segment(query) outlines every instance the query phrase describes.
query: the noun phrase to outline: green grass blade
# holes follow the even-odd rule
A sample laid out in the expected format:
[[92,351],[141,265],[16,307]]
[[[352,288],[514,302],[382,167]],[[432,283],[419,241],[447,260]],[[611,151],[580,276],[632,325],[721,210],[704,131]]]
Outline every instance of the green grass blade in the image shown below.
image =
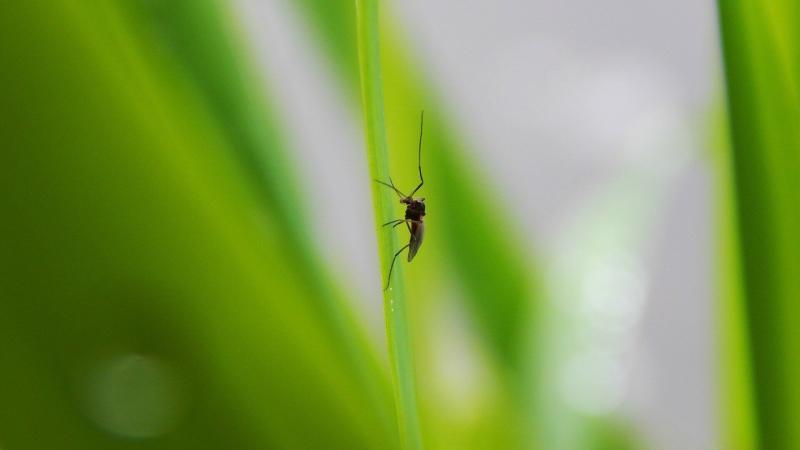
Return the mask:
[[[467,305],[490,351],[505,372],[518,375],[522,372],[530,336],[527,331],[535,314],[535,302],[538,292],[538,276],[520,244],[523,240],[482,174],[471,163],[466,143],[459,137],[458,129],[448,117],[444,105],[417,70],[418,65],[403,46],[404,40],[390,22],[382,29],[384,74],[386,85],[387,122],[391,131],[390,143],[398,148],[414,148],[418,129],[418,110],[425,109],[429,124],[426,128],[424,159],[425,170],[431,172],[425,188],[432,209],[436,205],[438,219],[428,224],[427,235],[438,237],[426,241],[426,254],[430,254],[433,247],[439,245],[464,289]],[[343,0],[328,2],[304,0],[298,3],[308,20],[314,27],[331,64],[341,74],[345,88],[357,94],[356,40],[348,26],[354,3]],[[416,180],[416,151],[394,152],[392,156],[398,180]]]
[[736,189],[733,177],[728,124],[721,109],[714,114],[712,128],[713,133],[710,146],[713,150],[716,187],[716,227],[718,231],[716,256],[719,262],[717,269],[717,285],[719,289],[718,309],[720,313],[719,325],[720,345],[720,384],[719,395],[721,399],[722,448],[734,450],[757,450],[756,410],[753,397],[754,393],[751,347],[748,338],[745,296],[742,273],[741,251],[736,206]]
[[719,5],[725,64],[732,145],[732,176],[735,181],[736,208],[741,255],[741,273],[747,312],[747,333],[753,358],[753,374],[759,448],[800,448],[800,429],[796,426],[800,419],[800,359],[800,283],[796,280],[800,269],[800,188],[797,182],[800,164],[800,35],[797,31],[800,20],[797,2],[790,0],[763,2],[748,0],[720,0]]
[[[402,264],[396,264],[390,280],[388,270],[395,252],[399,248],[393,227],[381,227],[382,224],[396,218],[393,214],[393,204],[396,200],[394,192],[387,188],[373,183],[373,197],[378,235],[378,245],[384,278],[388,283],[388,288],[384,292],[384,309],[390,360],[394,385],[398,427],[402,449],[408,450],[423,449],[416,395],[414,365],[407,315]],[[385,181],[389,179],[389,160],[383,107],[383,89],[382,85],[378,17],[378,0],[358,0],[356,4],[358,49],[369,166],[373,179]]]
[[[414,261],[415,276],[410,285],[419,296],[419,305],[435,304],[437,299],[425,297],[426,293],[441,291],[445,273],[454,275],[456,283],[478,337],[476,351],[487,356],[493,376],[499,376],[501,388],[492,407],[498,409],[484,408],[480,424],[449,424],[456,430],[462,427],[474,435],[473,442],[484,441],[503,446],[498,436],[512,448],[525,448],[538,437],[536,414],[531,407],[536,400],[535,388],[538,384],[538,335],[535,326],[538,313],[539,276],[526,252],[521,233],[512,225],[504,206],[481,172],[472,164],[467,145],[448,116],[446,107],[417,69],[420,65],[409,54],[395,23],[384,23],[382,30],[386,113],[391,148],[398,149],[391,154],[394,180],[404,186],[416,182],[416,144],[419,109],[426,109],[423,164],[427,177],[424,193],[431,213],[427,222],[425,249]],[[345,90],[356,100],[358,81],[356,38],[352,31],[353,3],[345,0],[326,2],[303,0],[295,3],[316,32],[319,44],[332,67],[340,77]],[[441,416],[438,423],[452,421],[451,417]],[[423,382],[419,389],[429,388]],[[455,432],[463,439],[465,433]]]

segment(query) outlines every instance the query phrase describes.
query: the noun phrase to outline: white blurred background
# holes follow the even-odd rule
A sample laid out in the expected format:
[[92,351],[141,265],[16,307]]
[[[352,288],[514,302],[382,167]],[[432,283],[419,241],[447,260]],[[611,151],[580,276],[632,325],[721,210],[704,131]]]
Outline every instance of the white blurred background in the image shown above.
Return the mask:
[[[621,414],[633,422],[653,449],[717,449],[713,302],[713,214],[707,144],[708,118],[714,103],[720,99],[719,62],[715,5],[711,0],[573,0],[551,1],[406,0],[385,6],[394,10],[421,61],[477,152],[474,156],[524,230],[547,273],[549,297],[559,323],[552,368],[565,404],[582,414]],[[357,207],[371,203],[360,118],[354,116],[289,0],[235,0],[252,47],[276,91],[272,90],[292,131],[291,146],[302,152],[299,163],[311,200],[318,236],[330,263],[368,299],[374,299],[380,288],[371,211]],[[377,340],[382,338],[383,317],[380,303],[371,300],[361,305]]]

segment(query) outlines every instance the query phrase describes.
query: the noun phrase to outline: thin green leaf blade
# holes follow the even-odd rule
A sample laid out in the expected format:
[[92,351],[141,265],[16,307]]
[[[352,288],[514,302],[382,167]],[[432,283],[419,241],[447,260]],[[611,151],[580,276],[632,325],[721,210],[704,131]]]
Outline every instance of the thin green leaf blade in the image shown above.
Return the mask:
[[736,209],[742,261],[742,280],[747,308],[747,332],[753,358],[753,373],[759,448],[800,448],[800,430],[796,425],[800,419],[800,363],[796,356],[800,350],[800,284],[796,281],[800,268],[800,236],[797,232],[800,226],[800,191],[796,178],[800,168],[800,104],[798,70],[800,44],[797,32],[798,18],[796,1],[778,1],[766,3],[749,0],[724,0],[719,2],[732,141],[732,171],[736,186]]
[[[394,192],[376,183],[373,187],[373,195],[378,231],[378,247],[385,280],[389,283],[383,293],[384,310],[390,359],[394,385],[398,427],[400,435],[401,448],[409,450],[423,449],[423,444],[416,395],[414,365],[411,340],[406,310],[406,300],[402,264],[395,265],[389,279],[389,268],[399,248],[393,227],[380,227],[384,223],[396,218],[393,214]],[[384,113],[378,18],[378,0],[357,0],[356,5],[358,50],[368,157],[371,174],[375,180],[389,180],[389,160]]]

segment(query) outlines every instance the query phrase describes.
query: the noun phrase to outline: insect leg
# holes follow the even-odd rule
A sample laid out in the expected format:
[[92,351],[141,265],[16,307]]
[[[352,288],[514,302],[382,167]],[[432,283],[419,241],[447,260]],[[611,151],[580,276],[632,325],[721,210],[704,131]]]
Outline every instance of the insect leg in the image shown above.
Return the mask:
[[387,226],[391,224],[395,224],[395,226],[400,223],[404,222],[407,219],[394,219],[396,220],[392,220],[381,225],[384,227]]
[[393,228],[394,228],[404,223],[406,224],[408,229],[409,233],[411,233],[411,228],[410,223],[422,223],[411,219],[399,219],[401,220],[389,222],[389,223],[383,225],[385,226],[391,223],[395,222],[393,226]]
[[394,224],[393,227],[394,228],[402,224],[403,223],[407,223],[413,220],[409,219],[403,219]]
[[411,194],[412,197],[424,184],[424,180],[421,167],[421,159],[422,139],[423,135],[424,115],[424,111],[425,110],[421,111],[420,124],[420,130],[418,148],[418,167],[420,178],[420,184],[415,188]]
[[390,283],[393,267],[396,261],[396,259],[402,251],[408,248],[410,244],[407,244],[404,246],[394,254],[394,255],[387,278],[387,283],[385,288],[384,291],[388,290]]

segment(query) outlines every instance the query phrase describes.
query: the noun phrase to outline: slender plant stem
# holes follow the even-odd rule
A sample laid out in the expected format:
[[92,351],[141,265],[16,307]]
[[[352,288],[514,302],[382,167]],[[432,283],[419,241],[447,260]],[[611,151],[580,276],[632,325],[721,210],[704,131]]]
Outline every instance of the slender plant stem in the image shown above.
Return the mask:
[[[391,363],[398,427],[402,450],[423,449],[416,398],[414,366],[407,318],[402,263],[397,262],[388,288],[384,292],[384,310],[390,359]],[[362,100],[364,114],[369,164],[372,177],[378,180],[388,180],[389,168],[380,60],[378,0],[356,0],[358,46]],[[388,276],[388,268],[396,249],[400,248],[393,227],[379,227],[393,218],[394,193],[373,182],[373,202],[375,207],[379,253],[384,279]]]

